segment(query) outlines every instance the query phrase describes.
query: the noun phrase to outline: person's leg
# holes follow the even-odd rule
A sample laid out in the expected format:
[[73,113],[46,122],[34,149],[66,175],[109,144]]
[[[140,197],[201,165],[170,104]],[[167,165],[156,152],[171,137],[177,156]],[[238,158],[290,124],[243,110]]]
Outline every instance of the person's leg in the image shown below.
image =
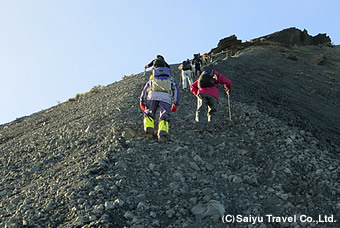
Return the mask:
[[213,97],[214,96],[207,95],[207,99],[208,111],[207,115],[208,119],[208,125],[207,127],[209,131],[211,131],[215,129],[216,120],[216,116],[217,110],[218,102],[217,98]]
[[207,108],[208,108],[207,103],[206,97],[205,94],[201,94],[197,96],[197,106],[195,122],[195,126],[194,130],[201,131],[203,130],[206,122]]
[[193,83],[191,77],[191,72],[192,71],[189,70],[185,71],[186,75],[186,78],[189,84],[189,86]]
[[187,86],[186,71],[182,70],[182,84],[184,90],[185,88],[186,90]]
[[171,109],[171,104],[164,102],[159,102],[160,114],[159,118],[158,133],[158,137],[159,139],[166,138],[168,135],[169,128],[169,124]]
[[144,126],[144,130],[148,137],[153,137],[154,129],[154,120],[159,101],[149,100],[147,100],[146,104],[146,108],[144,112],[144,117],[143,122]]

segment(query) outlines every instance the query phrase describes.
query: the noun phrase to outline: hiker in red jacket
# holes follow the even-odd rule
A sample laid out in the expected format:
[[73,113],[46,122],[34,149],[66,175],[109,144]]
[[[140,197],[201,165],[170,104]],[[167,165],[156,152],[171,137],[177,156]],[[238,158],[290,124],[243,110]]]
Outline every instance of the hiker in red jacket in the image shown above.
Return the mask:
[[223,84],[227,90],[231,90],[232,83],[229,79],[221,74],[214,70],[208,70],[203,72],[200,76],[190,87],[191,92],[197,97],[197,106],[194,131],[203,131],[204,127],[204,123],[206,119],[204,115],[207,115],[208,123],[207,130],[212,132],[215,128],[215,116],[217,109],[219,95],[218,90],[218,83]]

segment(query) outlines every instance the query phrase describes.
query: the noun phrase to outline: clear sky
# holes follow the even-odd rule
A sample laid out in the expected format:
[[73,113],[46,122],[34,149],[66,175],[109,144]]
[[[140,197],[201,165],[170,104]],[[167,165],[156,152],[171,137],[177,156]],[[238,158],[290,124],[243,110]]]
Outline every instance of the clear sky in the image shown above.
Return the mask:
[[10,122],[18,118],[49,108],[74,96],[78,93],[88,92],[95,85],[107,85],[122,79],[123,75],[137,74],[144,71],[144,66],[158,54],[163,55],[169,64],[178,63],[198,52],[203,53],[217,46],[219,40],[234,34],[243,41],[259,37],[291,27],[305,29],[313,36],[319,33],[327,33],[336,45],[340,45],[340,1],[336,0],[271,0],[236,0],[232,1],[222,0],[0,0],[0,77],[1,81],[0,98],[0,124]]

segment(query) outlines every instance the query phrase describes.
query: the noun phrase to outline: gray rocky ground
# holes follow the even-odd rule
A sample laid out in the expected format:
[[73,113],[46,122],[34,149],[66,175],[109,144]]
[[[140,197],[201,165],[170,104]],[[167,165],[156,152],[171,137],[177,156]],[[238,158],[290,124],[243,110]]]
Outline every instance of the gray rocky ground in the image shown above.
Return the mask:
[[[218,116],[221,122],[215,131],[199,133],[191,131],[195,113],[196,99],[188,90],[181,89],[181,104],[177,112],[173,113],[170,125],[171,138],[165,143],[144,138],[142,126],[142,112],[139,108],[139,95],[150,73],[126,76],[120,81],[103,87],[97,86],[87,93],[78,95],[61,104],[51,108],[0,126],[0,227],[212,227],[339,227],[340,209],[339,127],[340,47],[308,46],[293,49],[270,43],[266,45],[248,47],[225,60],[224,54],[217,54],[215,61],[206,67],[215,69],[230,78],[234,84],[231,93],[232,122],[228,120],[227,100],[221,86]],[[243,214],[243,221],[236,223],[224,223],[226,219]],[[305,215],[317,220],[321,217],[320,223],[300,221]],[[171,66],[177,81],[179,81],[179,71],[176,64]],[[266,215],[284,217],[271,222]],[[251,217],[265,220],[252,225]],[[284,222],[283,218],[293,219],[297,220]]]

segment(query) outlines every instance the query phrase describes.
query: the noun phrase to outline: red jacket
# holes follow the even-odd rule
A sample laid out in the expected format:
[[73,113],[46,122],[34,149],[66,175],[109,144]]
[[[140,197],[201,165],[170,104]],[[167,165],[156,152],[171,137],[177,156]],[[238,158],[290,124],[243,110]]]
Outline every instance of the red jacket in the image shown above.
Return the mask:
[[[217,84],[211,87],[199,88],[198,87],[198,80],[196,80],[190,87],[191,92],[196,96],[200,94],[207,94],[213,96],[218,99],[219,97],[218,88]],[[217,83],[224,84],[226,89],[231,90],[232,84],[230,80],[226,77],[214,70],[213,69],[213,74],[216,75],[217,79]]]

